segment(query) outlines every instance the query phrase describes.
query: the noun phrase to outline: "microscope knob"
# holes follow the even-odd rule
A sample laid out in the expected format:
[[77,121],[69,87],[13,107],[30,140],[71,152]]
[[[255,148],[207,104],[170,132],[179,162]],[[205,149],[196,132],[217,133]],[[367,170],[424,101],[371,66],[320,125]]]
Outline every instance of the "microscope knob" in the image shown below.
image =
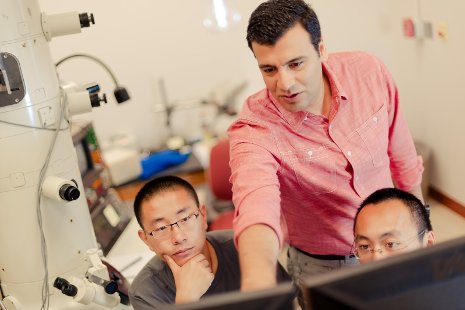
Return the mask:
[[118,284],[114,281],[110,281],[105,285],[104,289],[107,294],[114,294],[118,289]]

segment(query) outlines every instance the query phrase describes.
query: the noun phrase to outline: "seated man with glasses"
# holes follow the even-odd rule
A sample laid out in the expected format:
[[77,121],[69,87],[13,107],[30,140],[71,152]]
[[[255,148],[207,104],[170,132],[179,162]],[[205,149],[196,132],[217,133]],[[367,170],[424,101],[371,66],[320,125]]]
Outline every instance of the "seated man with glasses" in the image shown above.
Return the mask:
[[427,208],[418,198],[407,192],[394,188],[385,188],[376,191],[366,198],[362,203],[356,214],[354,222],[354,239],[353,254],[363,263],[407,252],[434,244],[434,235]]
[[[232,291],[240,290],[240,273],[238,255],[234,245],[232,230],[227,230],[207,232],[207,218],[205,205],[200,205],[198,197],[192,185],[179,177],[171,176],[156,178],[144,185],[135,198],[134,207],[135,216],[141,228],[137,233],[143,242],[156,254],[139,273],[131,284],[129,294],[132,305],[135,310],[155,309],[166,304],[181,303],[197,301],[203,296]],[[289,277],[281,266],[278,267],[278,282],[290,281]]]

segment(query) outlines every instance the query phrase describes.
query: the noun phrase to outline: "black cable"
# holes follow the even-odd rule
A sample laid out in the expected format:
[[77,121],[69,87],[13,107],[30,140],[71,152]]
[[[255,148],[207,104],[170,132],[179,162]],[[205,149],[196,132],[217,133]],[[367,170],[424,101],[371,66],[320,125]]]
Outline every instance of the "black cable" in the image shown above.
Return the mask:
[[115,76],[108,66],[102,61],[95,57],[91,55],[82,53],[78,53],[76,54],[72,54],[68,56],[63,58],[60,60],[55,64],[56,66],[57,67],[64,62],[72,58],[81,57],[87,58],[92,60],[98,63],[103,67],[105,68],[105,69],[111,77],[116,86],[119,87],[119,84]]
[[76,54],[72,54],[60,60],[56,63],[56,65],[57,69],[59,65],[68,60],[72,58],[81,57],[90,59],[96,62],[102,66],[107,72],[110,76],[116,86],[114,92],[113,91],[117,103],[122,103],[130,99],[130,97],[125,87],[120,86],[115,76],[108,66],[102,61],[99,59],[91,55],[82,53],[78,53]]
[[68,60],[72,58],[81,57],[90,59],[96,62],[102,66],[107,72],[110,76],[116,86],[114,92],[113,91],[117,103],[122,103],[130,99],[130,97],[125,87],[120,86],[115,76],[108,66],[102,61],[99,59],[91,55],[82,53],[78,53],[76,54],[72,54],[60,60],[56,63],[56,65],[57,69],[59,65]]

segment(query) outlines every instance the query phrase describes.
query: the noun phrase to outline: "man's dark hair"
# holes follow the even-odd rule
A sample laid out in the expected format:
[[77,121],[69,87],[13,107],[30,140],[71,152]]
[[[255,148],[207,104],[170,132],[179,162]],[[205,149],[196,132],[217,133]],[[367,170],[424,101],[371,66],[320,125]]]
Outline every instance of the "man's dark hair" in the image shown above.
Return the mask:
[[141,213],[141,207],[142,203],[150,199],[157,194],[181,188],[185,189],[191,196],[195,202],[198,208],[199,206],[199,200],[197,194],[195,190],[191,184],[185,180],[176,176],[164,176],[152,180],[145,184],[135,197],[134,206],[134,212],[139,225],[143,228],[142,224]]
[[314,11],[307,3],[302,0],[269,0],[259,5],[251,15],[247,30],[247,40],[249,48],[252,49],[252,42],[264,45],[272,46],[292,27],[299,22],[307,31],[310,34],[311,42],[317,52],[319,53],[319,44],[321,40],[321,31],[318,17]]
[[409,210],[417,226],[418,232],[419,233],[423,231],[431,231],[433,230],[429,215],[427,211],[426,206],[414,195],[408,192],[395,188],[384,188],[374,192],[365,199],[357,211],[354,221],[354,225],[353,229],[355,233],[355,224],[357,220],[359,214],[363,208],[367,205],[371,204],[375,205],[388,200],[398,200],[402,202]]

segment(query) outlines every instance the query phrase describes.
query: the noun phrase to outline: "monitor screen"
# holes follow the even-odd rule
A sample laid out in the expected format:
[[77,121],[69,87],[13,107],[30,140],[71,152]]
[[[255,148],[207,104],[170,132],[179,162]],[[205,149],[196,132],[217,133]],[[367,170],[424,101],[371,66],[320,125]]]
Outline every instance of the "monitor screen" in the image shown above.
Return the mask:
[[292,310],[295,293],[295,288],[291,282],[286,283],[282,283],[273,288],[264,290],[245,292],[230,292],[206,297],[197,302],[169,306],[165,309],[182,310],[211,310],[215,309],[228,310],[255,310],[259,309],[274,310]]
[[305,298],[308,305],[307,309],[381,309],[465,309],[465,236],[408,253],[354,267],[336,271],[306,280],[303,289]]

